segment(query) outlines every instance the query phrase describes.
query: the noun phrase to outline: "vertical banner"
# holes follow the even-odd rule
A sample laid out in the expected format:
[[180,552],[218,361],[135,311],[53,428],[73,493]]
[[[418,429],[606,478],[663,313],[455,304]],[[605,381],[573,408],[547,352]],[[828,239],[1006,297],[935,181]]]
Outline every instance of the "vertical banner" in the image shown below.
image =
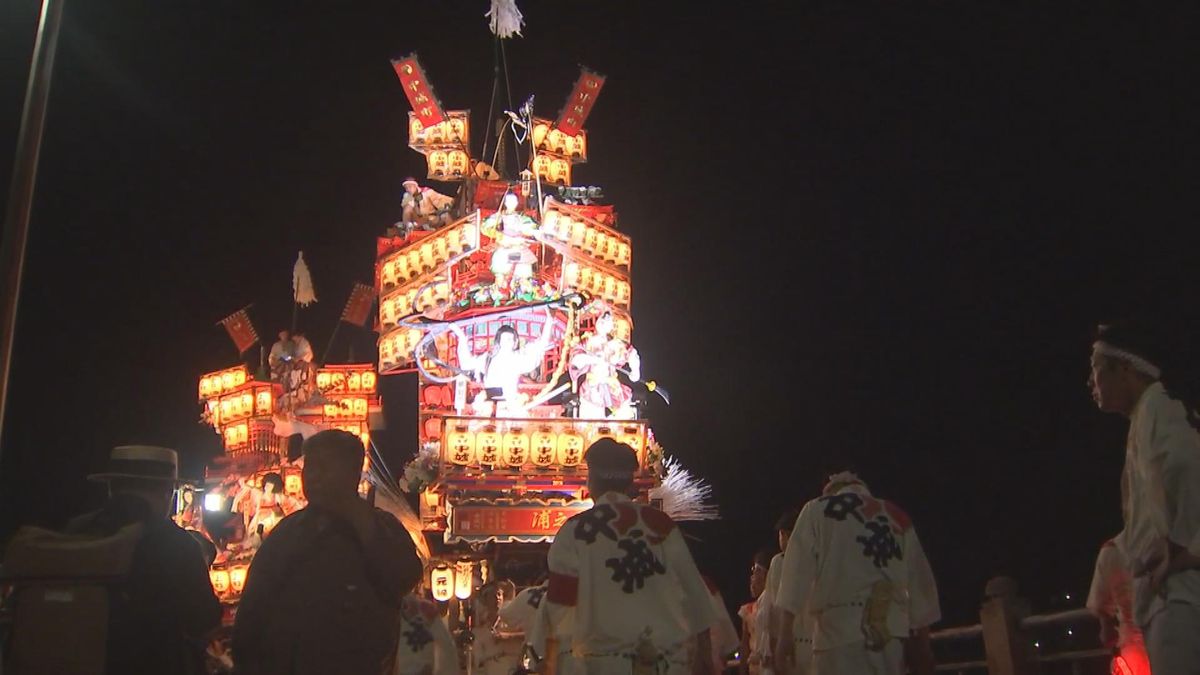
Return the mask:
[[606,79],[606,77],[582,67],[580,75],[569,98],[561,111],[557,121],[554,126],[567,136],[575,136],[581,131],[585,122]]
[[363,327],[366,323],[376,296],[376,288],[360,283],[356,283],[344,309],[341,320],[347,323]]
[[445,115],[433,92],[432,86],[428,81],[415,53],[398,59],[393,59],[392,64],[402,84],[405,93],[415,114],[423,127],[427,128],[438,124],[446,119]]
[[243,353],[259,339],[244,307],[222,320],[220,324],[225,328],[239,353]]

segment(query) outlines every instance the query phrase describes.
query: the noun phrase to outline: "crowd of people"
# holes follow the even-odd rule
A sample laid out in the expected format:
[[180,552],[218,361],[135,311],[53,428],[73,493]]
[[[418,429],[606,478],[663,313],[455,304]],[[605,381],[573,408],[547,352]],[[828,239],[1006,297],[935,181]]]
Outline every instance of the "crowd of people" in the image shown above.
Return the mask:
[[[830,476],[819,495],[777,521],[779,552],[760,550],[752,560],[749,601],[738,613],[743,626],[739,640],[716,588],[701,575],[678,524],[660,510],[632,499],[638,458],[630,446],[602,437],[585,454],[591,508],[567,520],[546,552],[546,582],[520,591],[489,595],[496,602],[476,610],[489,622],[518,631],[528,658],[480,647],[477,669],[506,674],[522,668],[569,675],[706,675],[724,670],[733,651],[743,675],[933,674],[930,629],[940,618],[937,584],[912,521],[899,505],[874,495],[861,477],[847,470]],[[358,489],[365,448],[354,434],[331,429],[303,442],[305,506],[278,521],[252,564],[232,629],[232,672],[244,675],[364,673],[446,675],[460,670],[459,652],[436,605],[422,598],[423,566],[409,532],[392,516],[360,498]],[[1102,327],[1092,348],[1090,384],[1098,408],[1130,418],[1121,488],[1125,528],[1101,547],[1087,604],[1100,620],[1102,641],[1114,648],[1116,673],[1200,673],[1200,520],[1200,424],[1191,392],[1172,377],[1171,364],[1145,332],[1126,325]],[[44,658],[102,660],[105,673],[204,673],[206,647],[223,614],[206,572],[213,552],[169,518],[172,491],[178,483],[176,454],[165,448],[126,446],[112,451],[109,471],[92,477],[109,483],[110,497],[101,509],[72,520],[65,534],[24,530],[9,544],[5,572],[92,558],[109,561],[123,582],[93,613],[107,623],[103,650],[46,650],[81,614],[59,615],[45,586],[21,602],[7,656],[16,669]]]

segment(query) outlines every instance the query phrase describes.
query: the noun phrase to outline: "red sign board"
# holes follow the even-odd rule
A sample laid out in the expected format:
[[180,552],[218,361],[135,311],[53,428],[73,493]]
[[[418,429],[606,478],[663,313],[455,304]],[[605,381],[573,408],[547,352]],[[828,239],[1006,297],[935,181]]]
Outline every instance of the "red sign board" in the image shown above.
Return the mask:
[[458,506],[453,508],[450,526],[451,536],[466,539],[495,539],[553,537],[569,518],[588,509],[584,504],[570,506],[503,505]]
[[605,76],[593,72],[583,68],[571,94],[561,112],[555,125],[561,132],[569,136],[575,136],[581,131],[586,120],[605,81]]
[[415,53],[400,59],[392,60],[392,63],[414,112],[421,123],[426,128],[436,125],[446,119],[444,112],[434,95],[432,86],[427,79]]

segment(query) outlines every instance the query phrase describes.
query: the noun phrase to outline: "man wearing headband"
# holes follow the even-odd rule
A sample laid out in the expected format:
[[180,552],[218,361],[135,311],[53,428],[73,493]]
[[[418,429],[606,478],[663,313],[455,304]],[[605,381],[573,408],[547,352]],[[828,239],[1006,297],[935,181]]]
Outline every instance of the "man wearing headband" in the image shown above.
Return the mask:
[[1130,563],[1133,579],[1133,619],[1144,633],[1153,673],[1200,673],[1200,608],[1200,447],[1200,437],[1190,423],[1185,405],[1170,396],[1161,380],[1161,356],[1150,336],[1130,325],[1100,326],[1092,351],[1089,383],[1094,401],[1102,411],[1121,414],[1130,420],[1122,487],[1125,528],[1115,540]]
[[712,675],[710,629],[714,617],[709,592],[675,523],[664,512],[632,501],[629,495],[640,462],[632,449],[607,437],[594,442],[586,454],[588,490],[596,506],[569,519],[557,534],[548,554],[550,577],[546,599],[548,616],[554,627],[570,620],[572,666],[589,675],[631,675],[685,675]]
[[936,582],[910,519],[898,506],[872,496],[866,485],[854,473],[844,472],[831,476],[820,497],[804,505],[788,542],[777,601],[784,615],[775,653],[775,675],[795,674],[794,643],[790,636],[796,615],[808,611],[813,622],[813,669],[815,673],[898,675],[907,671],[919,675],[933,675],[934,666],[929,644],[929,626],[940,619]]

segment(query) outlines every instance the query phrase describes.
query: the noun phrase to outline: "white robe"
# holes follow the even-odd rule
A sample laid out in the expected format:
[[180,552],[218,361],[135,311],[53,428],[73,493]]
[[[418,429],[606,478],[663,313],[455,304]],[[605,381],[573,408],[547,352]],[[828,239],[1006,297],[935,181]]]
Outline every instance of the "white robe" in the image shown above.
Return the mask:
[[400,637],[398,641],[396,659],[393,675],[459,675],[458,648],[433,603],[409,595],[401,603]]
[[907,639],[910,631],[929,626],[940,619],[936,584],[927,559],[908,517],[896,506],[871,496],[865,486],[857,484],[845,487],[835,495],[818,498],[805,504],[787,546],[776,604],[798,616],[807,610],[814,622],[814,661],[820,674],[821,652],[850,648],[868,652],[865,613],[873,593],[882,594],[881,611],[877,623],[889,655],[899,639]]
[[1134,621],[1132,613],[1133,605],[1132,578],[1127,559],[1114,541],[1110,540],[1103,545],[1097,557],[1094,573],[1086,604],[1087,609],[1097,616],[1116,617],[1118,624],[1118,647],[1119,655],[1133,672],[1139,674],[1149,673],[1149,665],[1142,632]]
[[553,627],[569,620],[572,652],[588,673],[629,673],[640,643],[644,654],[653,649],[663,672],[685,672],[691,662],[690,650],[694,636],[710,628],[714,622],[711,596],[676,525],[659,510],[632,502],[628,497],[612,492],[597,497],[595,507],[568,520],[557,534],[548,554],[550,581],[545,603]]

